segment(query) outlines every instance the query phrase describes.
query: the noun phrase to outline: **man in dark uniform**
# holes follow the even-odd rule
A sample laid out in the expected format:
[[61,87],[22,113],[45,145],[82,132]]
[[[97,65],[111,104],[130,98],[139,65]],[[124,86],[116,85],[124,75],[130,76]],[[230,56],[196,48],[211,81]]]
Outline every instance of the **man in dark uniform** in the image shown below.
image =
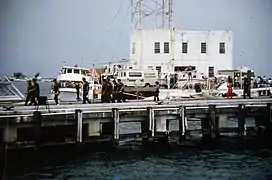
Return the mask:
[[125,101],[125,99],[123,94],[124,90],[124,85],[121,81],[121,79],[116,80],[118,81],[116,91],[117,89],[117,102],[121,102],[121,99],[124,103]]
[[35,98],[36,100],[34,104],[35,105],[37,105],[37,102],[36,101],[38,101],[40,96],[40,88],[38,82],[37,84],[37,79],[35,78],[32,79],[33,83],[33,84],[35,88]]
[[85,78],[82,78],[83,84],[83,104],[86,104],[86,100],[90,105],[91,103],[91,102],[88,97],[89,89],[89,84]]
[[26,98],[25,105],[26,107],[27,105],[30,100],[30,105],[35,104],[35,88],[32,82],[32,80],[29,80],[28,82],[28,86],[26,96],[27,94]]
[[160,86],[158,81],[156,81],[155,84],[156,88],[155,86],[155,90],[154,101],[159,101],[159,90]]
[[251,87],[251,83],[249,79],[250,78],[245,77],[243,83],[243,97],[245,100],[247,95],[251,100],[250,88],[251,90],[250,85]]
[[105,102],[109,102],[108,91],[108,83],[107,79],[103,79],[102,90],[101,102],[104,103]]
[[113,100],[113,90],[114,86],[112,82],[111,82],[109,78],[107,79],[108,87],[107,95],[108,99],[108,102],[112,102]]
[[77,100],[81,99],[79,98],[80,88],[80,83],[76,83],[75,89],[76,87]]
[[115,103],[115,101],[117,98],[117,83],[114,79],[113,82],[113,88],[112,99],[112,103]]
[[60,93],[59,88],[60,88],[59,84],[55,78],[53,81],[53,83],[52,90],[54,94],[54,99],[57,106],[59,104],[58,97]]

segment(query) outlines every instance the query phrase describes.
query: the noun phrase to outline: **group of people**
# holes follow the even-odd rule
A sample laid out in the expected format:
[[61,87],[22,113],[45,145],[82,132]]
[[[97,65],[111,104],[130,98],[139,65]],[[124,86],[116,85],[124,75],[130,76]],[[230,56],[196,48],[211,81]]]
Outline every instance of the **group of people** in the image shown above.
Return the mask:
[[34,105],[32,104],[37,105],[38,103],[38,102],[40,95],[40,88],[36,78],[34,78],[28,81],[27,93],[26,94],[25,106],[30,105]]
[[[243,82],[243,98],[246,99],[246,97],[250,98],[251,100],[251,78],[247,77],[244,77]],[[229,76],[227,81],[228,85],[227,83],[228,90],[226,94],[226,96],[228,99],[232,99],[233,93],[233,88],[234,86],[233,79]]]
[[121,79],[118,79],[116,83],[116,80],[111,81],[109,78],[103,80],[102,89],[102,93],[101,102],[104,103],[108,103],[110,102],[115,103],[116,101],[119,102],[125,102],[124,89],[125,85],[122,83]]
[[[87,80],[85,79],[87,78],[82,78],[83,88],[82,87],[83,91],[83,104],[86,104],[86,102],[90,104],[91,104],[91,100],[88,98],[89,90],[89,84]],[[53,94],[54,92],[54,98],[55,102],[58,106],[59,103],[59,99],[58,98],[60,94],[60,89],[59,91],[60,85],[55,78],[53,81],[52,90]],[[77,83],[75,89],[76,87],[77,95],[77,99],[79,99],[79,95],[80,89],[81,87],[79,83]]]

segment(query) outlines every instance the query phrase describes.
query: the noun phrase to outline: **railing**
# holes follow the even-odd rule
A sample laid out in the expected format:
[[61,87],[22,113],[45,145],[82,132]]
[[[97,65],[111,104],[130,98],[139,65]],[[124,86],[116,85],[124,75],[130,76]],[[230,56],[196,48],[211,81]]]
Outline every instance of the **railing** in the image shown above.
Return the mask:
[[13,83],[12,84],[6,75],[2,75],[4,76],[1,76],[1,79],[0,84],[2,85],[14,95],[12,96],[16,96],[21,99],[24,99],[25,97],[16,87]]

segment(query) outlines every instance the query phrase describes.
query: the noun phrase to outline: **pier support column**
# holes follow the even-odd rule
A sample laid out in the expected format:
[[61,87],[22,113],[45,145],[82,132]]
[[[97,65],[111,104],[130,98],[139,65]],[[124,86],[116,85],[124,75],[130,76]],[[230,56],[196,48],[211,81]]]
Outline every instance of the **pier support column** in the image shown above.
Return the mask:
[[6,125],[3,131],[3,142],[16,142],[17,140],[17,128],[16,124],[10,124],[8,119],[6,122]]
[[75,110],[75,114],[77,125],[77,132],[76,139],[76,143],[82,143],[82,141],[83,137],[82,139],[83,131],[83,115],[82,110],[78,109]]
[[34,129],[34,134],[37,148],[38,147],[39,147],[41,143],[41,129],[42,117],[42,113],[39,111],[34,111],[33,113]]
[[155,134],[155,116],[154,109],[150,107],[148,107],[147,110],[148,114],[149,130],[148,134],[149,138],[153,138]]
[[155,117],[154,110],[150,107],[148,107],[147,110],[147,117],[146,121],[142,122],[141,125],[142,137],[143,143],[148,142],[149,138],[153,138],[155,134]]
[[120,127],[120,121],[119,110],[116,108],[112,108],[112,115],[114,127],[113,138],[114,144],[119,144]]
[[179,107],[179,140],[180,144],[184,139],[185,141],[185,129],[186,131],[185,126],[186,110],[187,109],[183,106]]
[[271,103],[268,103],[266,107],[266,112],[267,110],[266,115],[266,123],[265,124],[266,128],[267,128],[271,127],[272,123],[272,112],[271,111],[272,107]]
[[238,135],[241,137],[243,137],[245,132],[245,121],[246,113],[245,109],[246,111],[246,106],[243,104],[239,104],[238,109]]
[[211,138],[215,138],[219,136],[219,118],[216,118],[216,106],[214,105],[209,105],[209,120],[208,118],[209,122],[209,134]]
[[266,107],[266,111],[265,115],[266,113],[265,122],[265,132],[266,138],[269,142],[270,141],[272,140],[270,139],[272,135],[272,114],[271,110],[272,106],[271,103],[268,103]]

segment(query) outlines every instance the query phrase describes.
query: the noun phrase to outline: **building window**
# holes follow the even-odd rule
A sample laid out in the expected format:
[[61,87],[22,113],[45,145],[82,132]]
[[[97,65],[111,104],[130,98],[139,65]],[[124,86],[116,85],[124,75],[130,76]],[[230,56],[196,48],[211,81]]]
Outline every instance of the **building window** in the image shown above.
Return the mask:
[[169,42],[164,42],[164,53],[169,53]]
[[220,42],[219,45],[219,53],[221,54],[225,54],[225,42]]
[[203,54],[207,53],[207,46],[206,42],[201,42],[201,53]]
[[188,53],[188,43],[187,42],[183,42],[182,45],[182,53]]
[[209,67],[208,70],[208,76],[210,77],[214,77],[214,67]]
[[154,45],[154,53],[157,53],[155,54],[160,53],[160,42],[155,42]]
[[136,46],[135,48],[136,44],[134,41],[132,44],[132,54],[135,54],[135,50]]

